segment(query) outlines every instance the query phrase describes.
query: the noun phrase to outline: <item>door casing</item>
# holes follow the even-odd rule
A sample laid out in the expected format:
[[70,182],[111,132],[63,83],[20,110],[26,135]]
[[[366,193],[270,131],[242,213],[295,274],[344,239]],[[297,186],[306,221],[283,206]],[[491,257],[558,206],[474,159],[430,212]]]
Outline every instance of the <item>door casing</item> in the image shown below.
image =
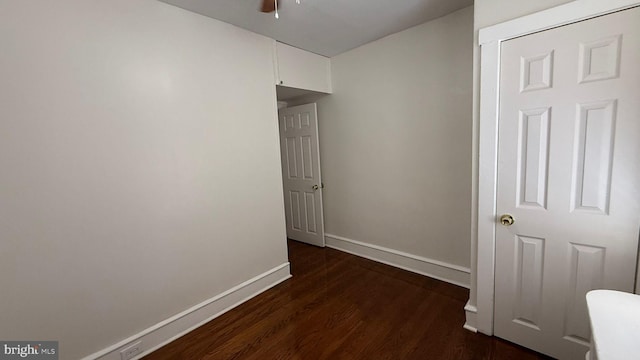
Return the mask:
[[[493,335],[495,277],[495,244],[497,184],[499,96],[500,62],[501,43],[507,40],[581,21],[634,7],[640,6],[640,0],[580,0],[482,29],[479,33],[480,54],[481,58],[480,109],[479,123],[474,125],[474,138],[477,142],[473,156],[477,173],[474,177],[474,189],[477,189],[473,197],[473,206],[476,210],[477,228],[472,228],[472,255],[477,244],[475,277],[472,272],[471,296],[465,308],[467,312],[467,321],[465,328],[479,331],[488,335]],[[640,272],[636,277],[636,294],[640,289]]]

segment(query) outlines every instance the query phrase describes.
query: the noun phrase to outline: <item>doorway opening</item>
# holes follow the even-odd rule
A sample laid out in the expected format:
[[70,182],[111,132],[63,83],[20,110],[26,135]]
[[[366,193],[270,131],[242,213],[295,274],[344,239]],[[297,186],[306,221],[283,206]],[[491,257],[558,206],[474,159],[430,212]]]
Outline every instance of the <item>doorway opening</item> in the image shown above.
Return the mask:
[[281,159],[287,238],[321,247],[325,247],[323,201],[322,194],[325,186],[322,181],[320,159],[320,147],[318,126],[319,120],[316,101],[328,94],[308,90],[281,86],[276,86],[278,105],[278,122],[280,137]]

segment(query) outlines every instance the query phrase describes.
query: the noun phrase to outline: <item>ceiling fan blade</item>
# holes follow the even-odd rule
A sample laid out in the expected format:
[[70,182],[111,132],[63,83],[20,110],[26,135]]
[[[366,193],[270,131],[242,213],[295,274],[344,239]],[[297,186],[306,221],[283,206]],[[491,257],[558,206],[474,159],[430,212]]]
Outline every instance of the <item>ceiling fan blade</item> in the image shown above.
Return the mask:
[[279,1],[277,0],[263,0],[262,2],[261,11],[265,13],[267,13],[275,11],[275,1]]

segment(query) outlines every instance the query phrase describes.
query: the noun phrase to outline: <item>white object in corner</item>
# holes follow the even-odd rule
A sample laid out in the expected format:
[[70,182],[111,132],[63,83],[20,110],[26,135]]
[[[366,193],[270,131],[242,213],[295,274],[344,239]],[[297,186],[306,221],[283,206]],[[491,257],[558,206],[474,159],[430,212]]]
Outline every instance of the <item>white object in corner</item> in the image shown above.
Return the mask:
[[290,264],[287,262],[242,283],[224,292],[148,328],[134,335],[93,354],[86,356],[81,360],[121,360],[120,351],[137,342],[141,342],[142,352],[134,358],[141,358],[212,320],[263,292],[290,278]]
[[637,338],[640,333],[640,296],[623,292],[608,290],[595,290],[589,292],[586,296],[592,331],[592,346],[590,352],[591,360],[602,360],[635,359],[640,357],[640,343]]
[[465,318],[466,320],[464,325],[463,326],[464,329],[477,333],[478,332],[477,325],[477,307],[471,304],[470,299],[465,305],[464,309],[465,311]]
[[282,43],[276,42],[275,47],[275,58],[276,84],[294,88],[309,90],[319,92],[328,93],[332,93],[330,59],[326,57],[293,47]]
[[468,268],[403,252],[338,236],[337,235],[325,234],[326,242],[326,246],[338,250],[385,264],[443,281],[469,289],[470,273],[470,269]]

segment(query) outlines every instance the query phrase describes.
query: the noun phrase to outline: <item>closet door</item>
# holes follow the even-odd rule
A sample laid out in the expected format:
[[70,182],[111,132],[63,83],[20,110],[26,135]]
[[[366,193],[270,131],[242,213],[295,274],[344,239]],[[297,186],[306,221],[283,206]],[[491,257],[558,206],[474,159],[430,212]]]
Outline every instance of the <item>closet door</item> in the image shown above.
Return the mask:
[[495,335],[560,359],[583,359],[590,343],[590,331],[585,296],[591,289],[611,289],[633,292],[637,261],[640,211],[640,52],[640,7],[503,42],[501,61],[497,212],[499,223],[496,228]]

